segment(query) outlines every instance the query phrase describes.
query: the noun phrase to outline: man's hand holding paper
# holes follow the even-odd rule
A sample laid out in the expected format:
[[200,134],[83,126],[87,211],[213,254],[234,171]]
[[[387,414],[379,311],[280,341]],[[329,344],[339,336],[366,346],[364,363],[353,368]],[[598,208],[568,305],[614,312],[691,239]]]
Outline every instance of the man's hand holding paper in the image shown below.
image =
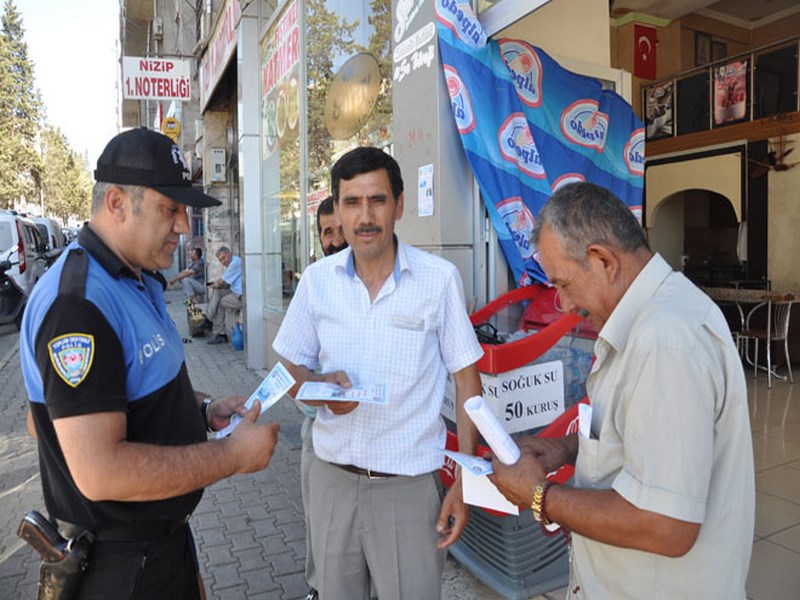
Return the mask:
[[358,386],[352,386],[348,378],[347,385],[342,385],[334,381],[307,381],[299,389],[295,399],[310,405],[325,405],[336,415],[346,414],[353,411],[360,403],[386,404],[386,393],[385,386],[381,384]]

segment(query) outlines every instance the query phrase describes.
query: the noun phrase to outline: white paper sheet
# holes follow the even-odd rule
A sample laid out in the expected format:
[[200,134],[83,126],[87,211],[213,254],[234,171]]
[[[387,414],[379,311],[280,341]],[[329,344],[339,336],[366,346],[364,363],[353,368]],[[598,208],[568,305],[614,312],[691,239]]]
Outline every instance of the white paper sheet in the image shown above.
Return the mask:
[[462,489],[464,502],[471,505],[487,508],[510,514],[519,515],[519,508],[515,505],[509,502],[498,490],[486,475],[475,475],[468,469],[462,469]]
[[[260,414],[262,414],[273,405],[295,384],[295,380],[281,363],[277,362],[273,368],[258,387],[244,404],[244,409],[249,410],[257,398],[261,403]],[[230,422],[227,426],[216,433],[216,439],[221,439],[231,433],[238,425],[241,420],[240,415],[233,415]]]
[[508,465],[516,463],[520,456],[519,448],[498,420],[488,405],[481,396],[474,396],[466,401],[464,406],[467,413],[472,420],[498,460]]

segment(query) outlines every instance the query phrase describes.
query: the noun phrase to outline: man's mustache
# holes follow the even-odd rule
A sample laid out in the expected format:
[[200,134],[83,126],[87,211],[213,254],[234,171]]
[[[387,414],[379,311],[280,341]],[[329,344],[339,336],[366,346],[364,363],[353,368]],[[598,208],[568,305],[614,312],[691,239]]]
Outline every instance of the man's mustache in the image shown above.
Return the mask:
[[374,225],[368,225],[364,226],[356,227],[354,231],[355,235],[364,234],[380,233],[384,230],[380,226]]
[[327,248],[324,248],[324,254],[327,256],[337,253],[342,250],[348,247],[348,244],[345,240],[341,245],[329,244]]

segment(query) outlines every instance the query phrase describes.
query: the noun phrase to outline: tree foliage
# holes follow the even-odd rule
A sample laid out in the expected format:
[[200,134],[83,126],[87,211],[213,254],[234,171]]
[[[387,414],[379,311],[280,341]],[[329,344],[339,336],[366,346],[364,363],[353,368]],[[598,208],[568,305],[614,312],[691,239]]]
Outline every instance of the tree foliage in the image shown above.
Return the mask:
[[42,130],[41,147],[44,164],[41,181],[43,195],[44,195],[46,212],[59,218],[65,223],[71,215],[82,220],[88,218],[90,210],[90,202],[92,183],[87,167],[82,157],[71,150],[65,137],[59,129],[47,126]]
[[28,55],[27,44],[24,39],[24,29],[21,16],[12,0],[6,0],[2,17],[2,40],[0,47],[0,129],[3,133],[0,149],[0,203],[7,207],[24,200],[36,198],[41,171],[41,161],[36,149],[36,140],[39,129],[41,109],[41,98],[34,85],[33,66]]
[[358,20],[349,22],[343,17],[338,16],[328,8],[326,0],[309,0],[306,4],[307,13],[306,26],[306,39],[308,127],[308,169],[311,179],[326,181],[331,164],[331,150],[330,137],[324,121],[324,114],[326,97],[334,75],[334,60],[338,57],[347,57],[355,51],[354,33],[359,24]]
[[12,0],[5,0],[1,21],[0,40],[0,133],[0,207],[11,208],[16,205],[39,204],[43,197],[45,214],[56,215],[65,221],[70,216],[84,219],[89,216],[91,202],[91,179],[84,159],[71,149],[62,133],[44,123],[45,111],[40,94],[35,85],[34,66],[29,57],[22,17]]

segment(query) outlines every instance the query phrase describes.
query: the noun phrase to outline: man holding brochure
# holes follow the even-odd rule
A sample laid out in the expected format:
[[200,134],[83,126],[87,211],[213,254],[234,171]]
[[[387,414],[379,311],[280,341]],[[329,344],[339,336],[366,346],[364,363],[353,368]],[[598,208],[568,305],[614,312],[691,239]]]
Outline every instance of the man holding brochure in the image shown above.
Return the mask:
[[[540,211],[533,237],[542,267],[559,292],[564,311],[587,312],[598,334],[595,350],[596,359],[586,384],[590,405],[581,405],[578,433],[557,439],[523,438],[521,459],[509,467],[494,459],[492,480],[511,503],[530,507],[535,518],[547,529],[560,525],[572,532],[569,598],[685,598],[744,599],[754,526],[754,472],[746,388],[741,361],[722,313],[705,294],[648,248],[644,232],[630,210],[609,191],[589,183],[575,183],[560,188]],[[554,485],[544,475],[566,463],[575,465],[574,487]]]
[[[467,522],[468,511],[462,500],[460,477],[442,502],[434,480],[442,462],[446,430],[440,414],[447,371],[453,374],[456,384],[459,443],[462,452],[475,453],[478,433],[463,411],[464,401],[482,391],[476,364],[482,353],[466,313],[461,279],[455,267],[447,261],[398,242],[393,229],[403,213],[403,184],[399,167],[393,158],[377,148],[361,147],[346,153],[332,168],[332,187],[335,206],[349,247],[306,268],[273,346],[299,384],[321,380],[345,387],[345,397],[308,402],[319,407],[312,434],[318,459],[311,467],[310,515],[313,550],[320,598],[368,599],[371,579],[378,597],[385,599],[439,598],[445,548],[457,540]],[[376,389],[385,388],[385,398],[361,402],[346,399],[348,389]]]

